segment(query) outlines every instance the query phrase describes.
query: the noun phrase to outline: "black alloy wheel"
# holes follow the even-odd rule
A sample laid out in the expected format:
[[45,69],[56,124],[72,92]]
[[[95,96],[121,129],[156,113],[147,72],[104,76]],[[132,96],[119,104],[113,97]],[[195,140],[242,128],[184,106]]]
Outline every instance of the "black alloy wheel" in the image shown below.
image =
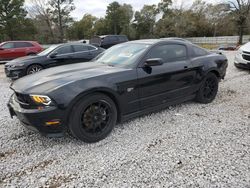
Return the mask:
[[215,98],[217,94],[218,90],[218,80],[217,76],[213,73],[208,73],[206,77],[205,77],[197,94],[196,99],[199,102],[206,104],[212,102]]
[[93,103],[88,106],[87,107],[83,113],[82,111],[81,125],[82,123],[83,129],[87,132],[91,134],[101,134],[105,129],[110,122],[111,120],[110,115],[111,117],[111,108],[110,104],[105,101],[101,100],[103,101],[98,101]]
[[70,115],[69,120],[69,130],[72,134],[72,135],[81,140],[88,143],[97,142],[105,138],[109,135],[116,123],[117,119],[117,109],[115,104],[112,99],[105,95],[100,93],[93,93],[95,94],[88,95],[82,98],[73,108]]

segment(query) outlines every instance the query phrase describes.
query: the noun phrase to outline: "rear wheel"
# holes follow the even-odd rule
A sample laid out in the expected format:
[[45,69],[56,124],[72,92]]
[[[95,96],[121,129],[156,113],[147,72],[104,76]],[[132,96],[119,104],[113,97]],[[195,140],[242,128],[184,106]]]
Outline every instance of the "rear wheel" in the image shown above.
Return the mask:
[[27,75],[33,74],[42,70],[44,68],[40,65],[37,64],[29,66],[26,72]]
[[208,73],[207,75],[202,82],[201,86],[196,96],[196,100],[199,102],[204,103],[204,104],[212,102],[215,98],[217,94],[218,90],[218,80],[217,76],[213,73]]
[[71,113],[69,123],[69,129],[73,136],[85,142],[91,143],[92,142],[97,142],[107,137],[112,130],[116,123],[117,119],[117,111],[116,106],[112,99],[107,96],[103,94],[95,93],[97,94],[88,95],[82,100],[76,104]]

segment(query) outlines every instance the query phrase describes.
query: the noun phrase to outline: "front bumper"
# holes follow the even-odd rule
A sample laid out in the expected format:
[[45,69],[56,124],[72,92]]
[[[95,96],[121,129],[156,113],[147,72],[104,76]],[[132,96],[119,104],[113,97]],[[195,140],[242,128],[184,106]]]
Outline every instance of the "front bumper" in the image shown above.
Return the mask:
[[[44,135],[51,137],[55,137],[62,136],[65,131],[64,120],[64,111],[59,109],[55,106],[52,106],[41,109],[28,109],[22,108],[22,107],[16,100],[14,96],[15,95],[12,95],[7,105],[8,106],[11,117],[16,116],[24,126],[32,130],[37,131]],[[61,122],[60,123],[56,125],[47,125],[46,122],[55,121],[53,120],[57,120]]]
[[250,61],[248,61],[244,59],[243,58],[241,54],[237,54],[234,61],[234,65],[239,68],[248,69],[250,69]]
[[17,79],[21,77],[25,76],[25,68],[11,68],[7,66],[5,66],[5,72],[6,76],[12,79]]

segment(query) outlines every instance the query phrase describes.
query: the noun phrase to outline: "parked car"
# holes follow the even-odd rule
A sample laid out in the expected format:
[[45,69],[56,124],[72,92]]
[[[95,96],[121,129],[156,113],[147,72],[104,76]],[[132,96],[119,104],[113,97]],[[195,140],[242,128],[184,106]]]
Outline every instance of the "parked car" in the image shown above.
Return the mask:
[[210,103],[215,99],[218,89],[218,84],[220,80],[224,78],[228,64],[227,59],[224,55],[209,52],[190,43],[177,40],[138,40],[117,45],[107,50],[89,63],[69,65],[49,69],[20,79],[14,82],[11,86],[14,93],[10,98],[8,105],[11,116],[17,116],[24,125],[35,128],[43,134],[51,136],[60,135],[68,130],[77,138],[87,142],[96,142],[106,137],[111,131],[116,123],[147,113],[162,109],[171,105],[194,99],[199,102],[204,103]]
[[91,39],[90,40],[90,44],[92,44],[96,46],[99,46],[105,49],[107,49],[117,44],[124,43],[122,42],[127,42],[128,40],[127,36],[125,35],[104,35],[102,36],[96,36]]
[[250,69],[250,42],[247,43],[239,48],[235,57],[234,64],[237,68],[241,68]]
[[76,41],[82,43],[89,44],[89,40],[87,39],[83,39],[78,41]]
[[52,46],[38,54],[34,56],[28,56],[16,59],[9,62],[5,64],[5,70],[6,76],[13,79],[17,79],[26,75],[32,74],[40,71],[44,69],[56,66],[64,65],[69,64],[89,61],[104,51],[104,49],[96,47],[91,45],[80,43],[69,43],[65,44],[53,45]]
[[220,45],[220,48],[219,46],[218,50],[229,51],[233,51],[237,49],[237,46],[235,45]]
[[16,58],[25,56],[29,55],[33,55],[38,53],[42,51],[43,49],[40,44],[34,41],[8,41],[0,44],[0,61],[5,61],[11,60]]
[[160,39],[171,40],[177,40],[185,42],[192,43],[192,42],[188,40],[183,38],[173,37],[168,37],[166,38],[162,38]]

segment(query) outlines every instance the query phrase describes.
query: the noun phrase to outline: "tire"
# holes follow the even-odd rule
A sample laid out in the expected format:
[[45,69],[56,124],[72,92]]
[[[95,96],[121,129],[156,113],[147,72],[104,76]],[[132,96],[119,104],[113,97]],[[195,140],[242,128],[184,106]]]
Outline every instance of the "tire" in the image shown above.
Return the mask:
[[215,98],[217,94],[218,90],[219,81],[217,76],[213,73],[208,73],[204,79],[203,80],[200,87],[199,91],[197,93],[196,97],[196,101],[197,101],[204,104],[211,103]]
[[100,93],[96,93],[94,94],[88,95],[78,102],[73,108],[70,115],[69,120],[69,130],[71,134],[75,137],[80,140],[88,143],[92,143],[97,142],[107,137],[111,132],[115,125],[117,121],[117,109],[115,104],[112,99],[105,95]]
[[35,64],[30,66],[29,66],[26,71],[27,76],[28,75],[33,74],[42,70],[43,70],[43,67],[41,65]]

